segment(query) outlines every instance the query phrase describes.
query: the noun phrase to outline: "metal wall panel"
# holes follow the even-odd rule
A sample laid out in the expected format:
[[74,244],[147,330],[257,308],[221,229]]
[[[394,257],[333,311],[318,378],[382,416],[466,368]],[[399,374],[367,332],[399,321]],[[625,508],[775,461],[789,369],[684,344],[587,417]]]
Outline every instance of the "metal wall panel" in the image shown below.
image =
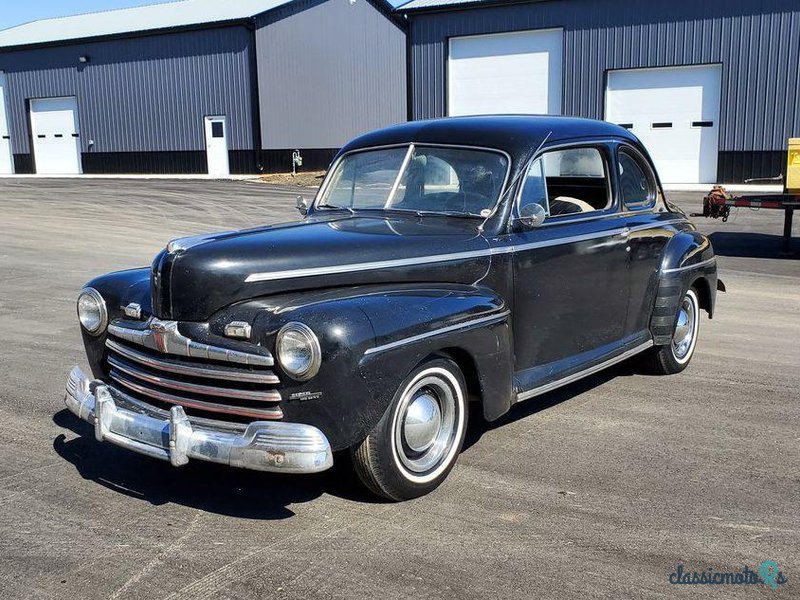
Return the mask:
[[406,34],[367,0],[319,0],[308,2],[298,2],[267,14],[256,32],[263,149],[339,148],[352,138],[370,130],[407,120]]
[[[205,151],[204,115],[228,115],[231,150],[253,149],[250,80],[250,58],[252,34],[246,27],[238,26],[161,35],[0,52],[0,70],[6,73],[13,152],[21,156],[30,152],[28,101],[33,98],[75,96],[78,100],[83,152],[110,153],[130,152]],[[89,56],[89,63],[79,64],[79,56]],[[96,142],[90,149],[89,140]]]
[[604,118],[604,91],[607,70],[717,63],[722,64],[722,92],[720,152],[763,152],[781,150],[789,137],[800,135],[800,3],[796,0],[671,0],[667,2],[642,2],[638,0],[557,0],[545,2],[410,14],[412,113],[415,119],[445,116],[447,38],[455,36],[557,27],[565,29],[563,114],[594,118]]

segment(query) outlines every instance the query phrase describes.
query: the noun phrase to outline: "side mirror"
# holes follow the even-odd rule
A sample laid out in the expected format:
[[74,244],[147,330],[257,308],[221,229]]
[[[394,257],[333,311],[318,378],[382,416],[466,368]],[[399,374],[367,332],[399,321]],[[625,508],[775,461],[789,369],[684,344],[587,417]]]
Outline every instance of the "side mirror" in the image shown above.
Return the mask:
[[309,211],[309,206],[307,200],[301,195],[296,198],[296,207],[298,211],[302,216],[306,216]]
[[520,209],[520,215],[518,219],[526,228],[538,228],[543,224],[547,216],[545,209],[539,203],[531,203],[524,206]]

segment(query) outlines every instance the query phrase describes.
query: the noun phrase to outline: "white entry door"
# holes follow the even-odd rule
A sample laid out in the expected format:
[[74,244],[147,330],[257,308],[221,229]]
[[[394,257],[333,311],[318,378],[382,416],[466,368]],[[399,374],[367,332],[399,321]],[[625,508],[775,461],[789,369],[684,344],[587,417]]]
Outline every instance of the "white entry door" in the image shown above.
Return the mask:
[[6,78],[4,73],[0,72],[0,174],[14,174],[14,168],[11,142],[8,124],[6,90]]
[[209,175],[226,176],[230,174],[229,165],[227,126],[227,121],[225,116],[213,116],[209,117],[205,117],[205,129],[208,165],[208,171]]
[[73,97],[31,100],[30,111],[35,165],[37,174],[65,175],[82,173],[80,150],[80,131],[78,115],[77,99]]
[[721,67],[717,65],[609,71],[606,98],[606,120],[622,125],[632,131],[643,143],[651,154],[663,183],[715,183],[717,175],[721,81]]
[[563,30],[548,30],[528,31],[450,38],[448,65],[448,113],[452,116],[484,114],[561,114],[562,92],[562,80]]

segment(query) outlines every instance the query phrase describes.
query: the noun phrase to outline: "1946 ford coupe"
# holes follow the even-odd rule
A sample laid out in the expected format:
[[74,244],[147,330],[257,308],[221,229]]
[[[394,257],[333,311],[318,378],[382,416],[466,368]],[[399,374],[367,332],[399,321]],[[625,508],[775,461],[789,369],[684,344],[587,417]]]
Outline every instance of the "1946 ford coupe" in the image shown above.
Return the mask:
[[151,267],[110,274],[91,281],[78,297],[78,312],[92,377],[75,368],[68,378],[66,404],[72,412],[94,425],[97,438],[180,466],[194,459],[265,471],[312,473],[330,468],[336,451],[348,450],[360,479],[374,493],[397,501],[419,496],[436,488],[453,468],[462,445],[469,412],[494,421],[518,402],[528,400],[636,355],[658,374],[680,373],[691,360],[697,343],[701,310],[713,315],[718,280],[713,248],[680,211],[665,201],[651,158],[631,132],[608,123],[559,117],[500,116],[455,118],[398,125],[362,136],[341,149],[312,204],[298,201],[303,221],[176,240],[156,257]]

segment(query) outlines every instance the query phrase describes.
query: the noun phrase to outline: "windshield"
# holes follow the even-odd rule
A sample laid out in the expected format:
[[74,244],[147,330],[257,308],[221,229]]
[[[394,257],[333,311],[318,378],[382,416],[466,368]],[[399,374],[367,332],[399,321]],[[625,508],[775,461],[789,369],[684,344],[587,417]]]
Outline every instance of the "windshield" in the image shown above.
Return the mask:
[[336,165],[317,203],[317,208],[343,208],[357,210],[397,210],[424,213],[437,213],[484,217],[489,216],[498,200],[508,171],[508,159],[503,154],[487,150],[412,145],[404,147],[360,151],[345,156]]

